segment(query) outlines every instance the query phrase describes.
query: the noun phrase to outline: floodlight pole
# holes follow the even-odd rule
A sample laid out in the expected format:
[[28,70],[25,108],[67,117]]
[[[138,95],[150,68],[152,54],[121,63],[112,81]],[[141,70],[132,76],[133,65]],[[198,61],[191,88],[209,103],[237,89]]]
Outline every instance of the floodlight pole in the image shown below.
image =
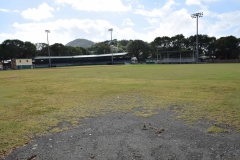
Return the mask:
[[49,60],[49,66],[51,69],[51,62],[50,55],[49,42],[48,38],[48,33],[50,33],[50,30],[45,30],[45,31],[47,34],[48,50]]
[[199,12],[201,13],[196,13],[191,15],[192,18],[196,18],[196,24],[197,22],[196,29],[196,61],[197,63],[199,58],[198,45],[198,18],[203,16],[203,12]]
[[[111,28],[107,30],[111,32],[111,37],[110,50],[112,51],[111,45],[112,43],[112,34],[113,28]],[[113,64],[113,51],[112,53],[112,66]]]

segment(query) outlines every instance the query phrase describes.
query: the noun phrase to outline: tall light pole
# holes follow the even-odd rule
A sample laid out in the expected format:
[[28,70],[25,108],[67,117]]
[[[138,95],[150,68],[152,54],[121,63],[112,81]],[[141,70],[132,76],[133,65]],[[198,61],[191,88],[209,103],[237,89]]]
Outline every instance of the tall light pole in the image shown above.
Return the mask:
[[[111,28],[107,30],[111,32],[111,37],[110,50],[112,51],[111,45],[112,43],[112,34],[113,28]],[[112,54],[112,66],[113,64],[113,52]]]
[[49,67],[51,67],[51,62],[50,55],[49,42],[48,38],[48,33],[50,33],[50,30],[45,30],[45,31],[47,34],[48,50],[49,60]]
[[192,18],[196,18],[197,22],[196,29],[196,61],[197,63],[199,58],[198,47],[198,18],[202,17],[203,16],[203,12],[199,12],[201,13],[196,13],[191,15]]

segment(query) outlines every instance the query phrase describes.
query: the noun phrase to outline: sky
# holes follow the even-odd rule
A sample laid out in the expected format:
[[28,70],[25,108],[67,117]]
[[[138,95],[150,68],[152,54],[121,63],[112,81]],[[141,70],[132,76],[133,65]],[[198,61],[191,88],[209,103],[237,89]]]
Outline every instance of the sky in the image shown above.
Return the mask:
[[18,39],[22,41],[29,41],[33,43],[47,43],[47,34],[44,30],[50,30],[48,36],[50,45],[56,43],[60,43],[65,44],[76,39],[87,39],[96,42],[111,40],[111,33],[108,29],[112,28],[112,39],[123,40],[134,40],[138,39],[148,42],[152,42],[156,37],[167,36],[171,37],[181,33],[186,37],[196,34],[197,19],[190,16],[193,14],[203,12],[203,17],[198,18],[198,34],[205,34],[218,38],[232,35],[240,39],[240,0],[0,0],[0,43],[8,39]]

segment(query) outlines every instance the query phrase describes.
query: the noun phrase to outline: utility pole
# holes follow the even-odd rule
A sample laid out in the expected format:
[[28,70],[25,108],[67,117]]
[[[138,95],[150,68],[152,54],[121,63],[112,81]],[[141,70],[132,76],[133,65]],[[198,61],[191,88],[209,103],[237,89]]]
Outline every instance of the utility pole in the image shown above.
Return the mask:
[[112,34],[113,28],[111,28],[107,30],[111,32],[111,38],[110,49],[112,53],[112,66],[113,64],[113,52],[111,47],[112,41]]
[[198,47],[198,18],[202,17],[203,16],[203,12],[199,12],[201,13],[196,13],[191,15],[192,18],[196,18],[197,22],[196,29],[196,61],[197,63],[199,58]]
[[48,38],[48,33],[50,33],[50,30],[45,30],[45,31],[47,34],[48,50],[49,60],[49,66],[51,69],[51,62],[50,55],[49,42]]

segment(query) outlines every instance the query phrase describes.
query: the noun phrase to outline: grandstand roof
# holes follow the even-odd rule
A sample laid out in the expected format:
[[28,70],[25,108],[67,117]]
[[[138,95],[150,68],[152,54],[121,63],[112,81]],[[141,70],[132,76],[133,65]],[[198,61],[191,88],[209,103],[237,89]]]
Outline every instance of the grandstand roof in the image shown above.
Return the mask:
[[[50,56],[51,59],[57,59],[72,58],[89,58],[100,57],[104,57],[119,56],[123,56],[127,54],[127,52],[122,52],[124,53],[111,53],[107,54],[91,55],[84,55],[68,56]],[[33,59],[49,59],[49,56],[38,56]]]

